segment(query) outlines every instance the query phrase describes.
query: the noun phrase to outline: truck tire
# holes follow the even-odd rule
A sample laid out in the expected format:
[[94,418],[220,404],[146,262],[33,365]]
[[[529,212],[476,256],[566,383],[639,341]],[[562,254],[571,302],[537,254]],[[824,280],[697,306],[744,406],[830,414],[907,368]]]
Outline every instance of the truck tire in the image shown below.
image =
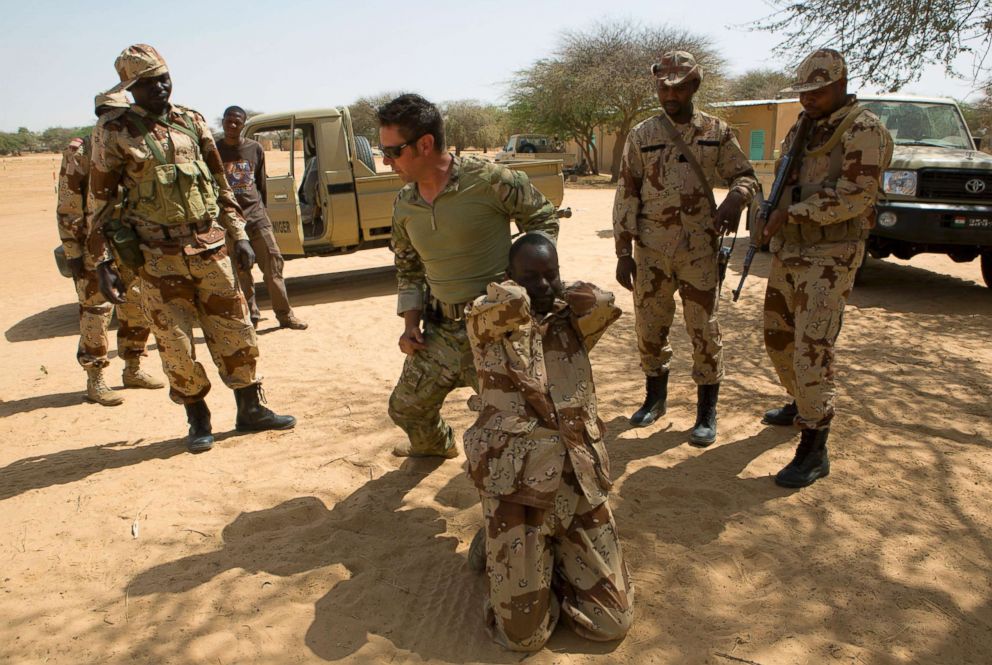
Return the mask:
[[982,275],[985,283],[987,287],[992,288],[992,251],[987,250],[982,253],[980,258]]
[[376,173],[376,167],[369,140],[365,136],[355,135],[355,143],[357,156],[361,162],[365,164],[373,173]]
[[533,144],[525,143],[520,146],[517,152],[524,153],[532,154],[537,152],[536,148]]

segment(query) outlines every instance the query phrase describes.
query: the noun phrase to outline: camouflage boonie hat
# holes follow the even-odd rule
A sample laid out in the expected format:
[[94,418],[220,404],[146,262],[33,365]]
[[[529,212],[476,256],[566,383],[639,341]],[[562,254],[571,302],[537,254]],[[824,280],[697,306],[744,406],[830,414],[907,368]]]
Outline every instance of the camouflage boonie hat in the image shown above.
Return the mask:
[[114,65],[121,82],[109,92],[129,89],[138,79],[156,77],[168,72],[168,68],[164,59],[153,46],[145,44],[135,44],[124,49],[115,61]]
[[696,79],[702,82],[702,70],[696,62],[693,55],[685,51],[670,51],[663,55],[661,61],[651,66],[651,72],[660,82],[669,87],[674,87],[687,80]]
[[123,91],[116,92],[105,92],[97,94],[94,99],[94,110],[98,109],[102,107],[119,108],[128,108],[130,105]]
[[800,93],[815,90],[829,85],[840,80],[847,78],[848,73],[846,63],[843,56],[837,51],[832,49],[820,49],[806,57],[797,70],[796,81],[790,86],[780,91],[784,93]]

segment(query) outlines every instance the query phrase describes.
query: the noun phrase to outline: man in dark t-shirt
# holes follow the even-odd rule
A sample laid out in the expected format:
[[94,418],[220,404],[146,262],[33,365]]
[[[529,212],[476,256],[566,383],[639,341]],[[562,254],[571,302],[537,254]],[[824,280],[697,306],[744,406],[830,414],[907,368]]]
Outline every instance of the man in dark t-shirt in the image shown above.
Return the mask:
[[[289,302],[283,277],[284,260],[280,252],[274,236],[272,224],[266,212],[266,177],[263,147],[257,142],[240,136],[248,116],[241,107],[231,106],[225,110],[223,118],[224,139],[216,143],[223,162],[227,179],[243,212],[246,223],[246,230],[260,268],[280,327],[301,330],[309,326],[295,316]],[[238,280],[248,302],[252,324],[257,328],[260,316],[255,297],[254,282],[250,269],[244,270],[238,267]]]

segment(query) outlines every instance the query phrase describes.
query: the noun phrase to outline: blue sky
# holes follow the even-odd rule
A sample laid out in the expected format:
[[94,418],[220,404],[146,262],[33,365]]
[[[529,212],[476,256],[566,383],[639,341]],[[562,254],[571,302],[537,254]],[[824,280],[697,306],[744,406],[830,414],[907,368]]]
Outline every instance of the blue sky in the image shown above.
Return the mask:
[[[729,62],[731,73],[787,63],[770,59],[775,36],[736,27],[768,14],[769,6],[761,0],[710,0],[700,12],[700,4],[640,0],[616,3],[587,0],[535,0],[528,2],[417,0],[262,2],[87,3],[37,0],[6,0],[1,7],[6,31],[0,46],[0,131],[90,124],[93,95],[117,82],[112,61],[130,43],[145,42],[157,47],[169,63],[174,83],[173,100],[202,112],[211,121],[229,104],[271,112],[295,108],[340,106],[358,97],[396,89],[417,91],[435,101],[472,98],[500,102],[513,72],[551,54],[561,31],[587,29],[600,19],[627,19],[655,25],[669,24],[710,36]],[[936,66],[904,91],[927,95],[970,96],[973,84],[948,79]]]

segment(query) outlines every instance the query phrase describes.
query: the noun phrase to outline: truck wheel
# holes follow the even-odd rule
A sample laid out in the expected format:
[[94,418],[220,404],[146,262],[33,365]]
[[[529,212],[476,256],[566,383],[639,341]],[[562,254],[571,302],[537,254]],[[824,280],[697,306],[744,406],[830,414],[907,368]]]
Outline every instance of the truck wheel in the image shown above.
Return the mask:
[[981,254],[980,260],[981,262],[981,269],[984,281],[987,287],[992,288],[992,251],[986,251]]
[[528,154],[536,153],[537,151],[536,147],[532,144],[527,143],[520,146],[517,152],[524,153],[530,153]]
[[369,140],[365,136],[355,135],[355,141],[357,157],[363,163],[374,173],[376,173],[376,167]]

